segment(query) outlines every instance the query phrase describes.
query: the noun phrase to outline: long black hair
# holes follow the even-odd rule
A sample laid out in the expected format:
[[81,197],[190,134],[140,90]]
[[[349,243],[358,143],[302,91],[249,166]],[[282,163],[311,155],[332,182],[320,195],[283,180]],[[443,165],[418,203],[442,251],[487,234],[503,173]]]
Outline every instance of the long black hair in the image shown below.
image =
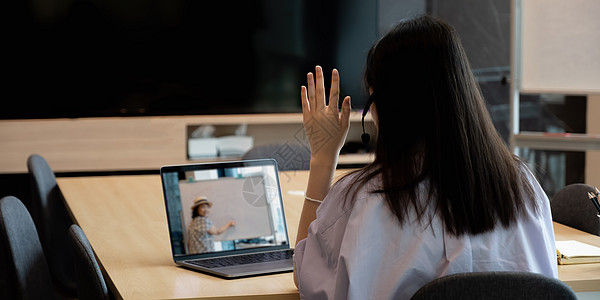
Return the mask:
[[[410,209],[414,209],[420,221],[431,204],[443,220],[447,231],[456,235],[467,233],[476,234],[492,230],[498,223],[505,227],[515,222],[528,204],[537,209],[532,187],[523,172],[522,163],[510,151],[495,129],[481,93],[472,73],[468,60],[455,30],[443,20],[425,15],[401,22],[375,44],[368,53],[364,80],[375,106],[378,128],[374,162],[360,171],[348,195],[356,191],[374,177],[381,177],[382,187],[371,192],[383,194],[390,208],[402,225]],[[418,186],[425,179],[429,181],[428,191],[419,196]],[[430,197],[425,204],[417,199],[421,196]]]

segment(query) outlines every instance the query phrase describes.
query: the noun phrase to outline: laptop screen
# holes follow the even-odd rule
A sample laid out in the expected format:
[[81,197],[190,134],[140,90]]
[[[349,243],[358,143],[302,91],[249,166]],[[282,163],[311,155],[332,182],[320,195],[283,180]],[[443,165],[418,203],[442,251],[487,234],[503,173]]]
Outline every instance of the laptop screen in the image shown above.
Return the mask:
[[280,189],[276,161],[271,159],[167,166],[160,168],[172,249],[174,258],[187,256],[208,257],[237,252],[248,252],[289,248],[289,244]]

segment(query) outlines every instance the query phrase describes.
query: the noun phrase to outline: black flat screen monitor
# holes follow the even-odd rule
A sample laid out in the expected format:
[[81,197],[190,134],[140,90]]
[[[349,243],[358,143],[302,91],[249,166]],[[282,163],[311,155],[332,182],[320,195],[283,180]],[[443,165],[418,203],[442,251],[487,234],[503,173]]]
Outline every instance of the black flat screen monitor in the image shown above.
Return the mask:
[[[348,10],[341,1],[299,0],[248,0],[214,1],[179,0],[127,1],[58,0],[54,1],[17,1],[7,5],[9,25],[5,42],[5,94],[14,107],[1,111],[0,119],[167,115],[220,114],[300,112],[299,87],[306,82],[305,74],[319,64],[328,72],[335,66],[342,73],[342,93],[350,94],[348,90],[361,91],[361,74],[366,50],[376,36],[376,1],[372,1],[372,10],[359,12],[367,21],[358,26],[349,26],[347,22],[362,22],[357,18],[343,20]],[[348,41],[358,37],[368,40],[363,47],[352,47]],[[359,107],[364,95],[353,93],[353,107]],[[354,32],[358,28],[371,34]]]

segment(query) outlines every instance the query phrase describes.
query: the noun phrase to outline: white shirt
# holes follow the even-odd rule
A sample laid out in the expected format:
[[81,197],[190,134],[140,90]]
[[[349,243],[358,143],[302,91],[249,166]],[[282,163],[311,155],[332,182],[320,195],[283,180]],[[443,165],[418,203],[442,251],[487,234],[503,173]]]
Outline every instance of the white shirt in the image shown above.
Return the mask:
[[371,194],[364,189],[358,192],[354,206],[343,205],[346,190],[353,177],[345,178],[333,187],[318,209],[316,220],[310,224],[308,237],[296,244],[294,261],[301,299],[408,299],[423,285],[441,276],[464,272],[491,271],[528,271],[558,278],[555,242],[549,200],[533,176],[526,170],[539,204],[539,214],[529,208],[526,213],[529,218],[520,221],[508,228],[497,225],[493,231],[477,235],[465,234],[459,237],[447,233],[440,218],[434,217],[431,224],[426,220],[420,224],[414,221],[414,216],[400,228],[398,218],[390,210],[381,194]]

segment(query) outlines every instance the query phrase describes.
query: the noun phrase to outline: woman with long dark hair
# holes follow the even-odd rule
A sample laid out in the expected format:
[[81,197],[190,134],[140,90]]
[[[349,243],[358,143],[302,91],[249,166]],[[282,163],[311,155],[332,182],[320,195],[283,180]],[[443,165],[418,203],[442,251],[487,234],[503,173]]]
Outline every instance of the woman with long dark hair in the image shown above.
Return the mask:
[[524,164],[510,152],[495,130],[457,34],[453,28],[441,19],[425,15],[401,22],[371,48],[366,61],[365,83],[370,95],[368,104],[377,129],[375,160],[369,165],[340,179],[332,186],[338,156],[349,129],[350,98],[346,97],[338,111],[339,73],[333,69],[328,106],[325,100],[324,76],[320,66],[307,76],[308,85],[301,88],[304,124],[311,148],[310,173],[295,252],[295,278],[302,298],[322,299],[410,298],[421,286],[438,277],[460,272],[493,271],[530,271],[557,278],[556,254],[549,200],[537,181]]

